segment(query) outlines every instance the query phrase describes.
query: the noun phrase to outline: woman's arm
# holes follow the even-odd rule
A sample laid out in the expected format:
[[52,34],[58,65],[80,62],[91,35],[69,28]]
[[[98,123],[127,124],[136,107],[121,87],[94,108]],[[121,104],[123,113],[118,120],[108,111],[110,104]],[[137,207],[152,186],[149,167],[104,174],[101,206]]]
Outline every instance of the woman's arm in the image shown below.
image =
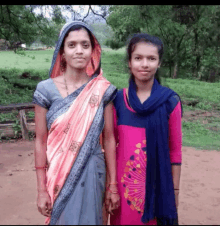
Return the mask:
[[46,155],[47,145],[47,136],[48,132],[46,124],[46,117],[47,109],[44,108],[38,105],[35,105],[35,129],[36,133],[35,148],[35,163],[37,179],[38,199],[37,203],[39,212],[45,216],[50,216],[51,205],[51,201],[49,195],[47,191],[46,184],[47,180],[46,179],[46,169],[40,167],[46,167],[47,161]]
[[[35,105],[35,129],[36,133],[35,148],[35,166],[38,167],[45,167],[47,162],[46,156],[47,134],[46,117],[47,109],[44,108],[38,105]],[[36,171],[37,177],[37,183],[38,191],[45,190],[46,190],[46,170],[37,169]]]

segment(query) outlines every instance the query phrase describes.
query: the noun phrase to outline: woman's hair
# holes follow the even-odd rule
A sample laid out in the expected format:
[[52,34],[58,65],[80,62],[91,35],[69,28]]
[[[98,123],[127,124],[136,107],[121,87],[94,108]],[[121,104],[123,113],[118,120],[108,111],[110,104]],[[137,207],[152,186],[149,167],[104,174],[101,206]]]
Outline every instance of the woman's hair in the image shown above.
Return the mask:
[[[157,47],[158,49],[159,58],[159,62],[161,63],[164,51],[163,50],[163,43],[158,37],[149,35],[150,34],[144,33],[136,33],[138,34],[134,34],[129,40],[129,42],[127,46],[127,62],[131,60],[132,53],[135,49],[136,44],[141,43],[139,42],[144,42],[149,43]],[[159,75],[158,68],[155,74],[155,77],[159,83],[161,83]],[[131,74],[130,79],[134,79],[134,75],[130,72]]]
[[68,36],[71,31],[79,30],[84,29],[87,31],[89,36],[92,47],[92,50],[94,50],[95,46],[95,41],[93,36],[90,30],[89,30],[85,27],[82,25],[73,25],[68,31],[65,35],[63,39],[63,41],[60,48],[61,54],[63,53],[65,40],[67,36]]

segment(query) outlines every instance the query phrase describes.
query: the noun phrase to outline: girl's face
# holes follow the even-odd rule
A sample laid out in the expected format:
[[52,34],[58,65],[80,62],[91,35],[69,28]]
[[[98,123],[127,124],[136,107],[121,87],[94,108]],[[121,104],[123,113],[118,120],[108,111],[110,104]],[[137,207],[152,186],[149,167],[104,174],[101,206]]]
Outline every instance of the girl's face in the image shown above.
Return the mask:
[[136,80],[136,79],[142,82],[147,82],[153,79],[158,67],[160,66],[159,56],[157,47],[150,43],[142,42],[138,43],[137,43],[131,55],[131,60],[130,58],[129,65],[130,69]]
[[91,42],[88,33],[85,29],[81,29],[79,30],[71,31],[66,38],[64,44],[64,55],[66,60],[67,66],[67,67],[71,67],[73,69],[81,69],[79,70],[86,69],[86,68],[91,58],[92,50]]

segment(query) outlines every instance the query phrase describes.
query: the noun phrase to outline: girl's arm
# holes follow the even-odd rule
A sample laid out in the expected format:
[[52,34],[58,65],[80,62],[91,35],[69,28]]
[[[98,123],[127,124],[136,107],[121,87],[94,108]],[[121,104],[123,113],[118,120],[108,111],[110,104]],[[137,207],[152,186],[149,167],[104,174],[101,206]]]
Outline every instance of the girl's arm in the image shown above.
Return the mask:
[[103,145],[105,152],[105,156],[106,160],[107,170],[109,174],[109,183],[114,183],[117,181],[116,176],[116,154],[115,150],[116,148],[116,144],[114,134],[114,129],[113,112],[112,108],[113,104],[111,103],[109,103],[106,107],[104,113],[105,125],[103,131]]
[[[181,166],[182,160],[182,137],[181,118],[181,105],[179,101],[176,107],[175,107],[173,111],[170,115],[169,122],[169,140],[170,156],[172,167],[172,172],[174,187],[174,189],[179,189],[180,185]],[[179,190],[175,190],[176,204],[178,207],[178,198]]]
[[[104,114],[105,124],[103,131],[103,146],[105,151],[105,155],[107,168],[107,172],[109,176],[109,189],[114,192],[118,191],[117,190],[117,185],[116,166],[116,144],[114,134],[114,129],[113,110],[113,104],[111,101],[105,108]],[[118,194],[112,194],[111,199],[113,205],[113,209],[118,208],[115,206],[119,205],[119,198]]]
[[35,148],[35,163],[37,179],[38,201],[37,199],[38,210],[45,216],[50,216],[51,202],[46,186],[47,179],[46,178],[46,171],[47,170],[42,167],[46,167],[47,161],[46,153],[47,147],[47,136],[48,132],[46,124],[46,117],[47,109],[44,108],[38,105],[35,105],[35,129],[36,133]]

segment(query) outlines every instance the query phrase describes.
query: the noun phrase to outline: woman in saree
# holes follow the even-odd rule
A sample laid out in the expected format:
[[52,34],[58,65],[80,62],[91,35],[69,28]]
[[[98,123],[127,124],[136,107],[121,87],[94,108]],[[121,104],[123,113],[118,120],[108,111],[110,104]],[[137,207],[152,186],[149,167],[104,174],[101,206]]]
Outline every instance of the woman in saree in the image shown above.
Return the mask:
[[40,82],[35,90],[33,100],[35,104],[36,137],[35,148],[35,163],[37,178],[38,194],[37,203],[39,212],[46,217],[45,224],[58,225],[77,225],[81,224],[88,225],[99,225],[103,223],[102,210],[105,191],[105,175],[106,177],[105,160],[109,176],[109,188],[107,192],[108,202],[112,209],[118,208],[119,204],[119,196],[117,191],[116,172],[115,141],[113,130],[113,119],[112,102],[116,94],[117,90],[103,75],[101,67],[101,47],[94,35],[87,25],[82,22],[70,22],[63,26],[53,55],[52,63],[49,74],[50,78]]
[[116,155],[117,163],[117,174],[118,186],[121,202],[120,207],[114,211],[114,215],[110,219],[111,225],[154,225],[158,224],[165,225],[171,225],[178,224],[178,217],[177,213],[181,165],[182,159],[181,144],[182,146],[181,115],[182,112],[180,96],[172,90],[161,85],[158,81],[158,71],[161,64],[163,53],[163,43],[158,37],[152,36],[145,33],[139,33],[132,36],[127,47],[127,58],[131,76],[128,88],[119,90],[114,100],[115,124],[115,131],[117,143]]

